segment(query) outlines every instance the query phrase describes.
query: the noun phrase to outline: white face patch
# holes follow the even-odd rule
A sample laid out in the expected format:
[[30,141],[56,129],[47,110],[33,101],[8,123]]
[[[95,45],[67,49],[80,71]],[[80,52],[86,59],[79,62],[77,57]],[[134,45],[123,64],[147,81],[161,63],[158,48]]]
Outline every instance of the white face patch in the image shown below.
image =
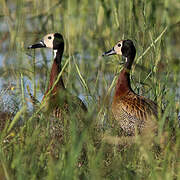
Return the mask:
[[122,55],[122,54],[121,50],[123,41],[119,41],[114,47],[114,49],[116,53],[117,54]]
[[54,34],[50,34],[46,35],[43,39],[44,43],[45,44],[47,48],[53,48],[53,46]]
[[57,50],[53,50],[54,58],[55,58],[57,54]]

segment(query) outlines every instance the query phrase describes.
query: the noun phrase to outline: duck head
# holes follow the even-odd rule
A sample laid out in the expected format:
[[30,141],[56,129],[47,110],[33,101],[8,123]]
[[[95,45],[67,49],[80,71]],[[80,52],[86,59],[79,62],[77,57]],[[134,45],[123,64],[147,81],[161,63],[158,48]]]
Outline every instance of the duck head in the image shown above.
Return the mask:
[[117,55],[121,55],[126,58],[131,57],[129,58],[134,59],[136,52],[135,46],[134,45],[132,41],[130,40],[121,40],[123,41],[118,41],[118,43],[110,50],[104,53],[103,52],[103,56]]
[[32,45],[27,48],[29,49],[44,48],[50,48],[54,50],[63,49],[64,49],[64,41],[63,36],[59,33],[50,33],[52,34],[48,34],[45,36],[43,38],[40,42]]

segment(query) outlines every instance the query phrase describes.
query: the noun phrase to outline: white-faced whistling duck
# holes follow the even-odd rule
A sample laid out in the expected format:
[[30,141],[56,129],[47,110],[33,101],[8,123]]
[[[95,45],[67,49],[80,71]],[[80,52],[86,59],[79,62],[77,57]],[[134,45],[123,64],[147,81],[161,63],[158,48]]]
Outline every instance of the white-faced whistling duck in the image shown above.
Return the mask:
[[[47,34],[39,43],[29,46],[28,49],[45,48],[49,48],[53,49],[54,55],[54,59],[50,74],[50,79],[48,87],[46,92],[43,98],[44,99],[49,91],[53,86],[53,85],[57,79],[58,75],[61,71],[61,61],[64,49],[64,40],[62,35],[58,33],[53,33],[51,34]],[[50,99],[48,99],[49,108],[53,111],[54,116],[60,118],[61,120],[63,111],[67,112],[69,107],[68,108],[69,101],[73,101],[69,103],[75,105],[72,107],[78,107],[78,105],[83,111],[87,111],[87,109],[83,102],[77,97],[72,96],[65,88],[62,77],[60,77],[60,79],[52,90],[50,94]]]
[[137,94],[132,90],[130,82],[130,71],[136,54],[136,50],[134,45],[132,41],[130,40],[122,40],[117,43],[112,49],[107,52],[103,53],[103,56],[107,56],[114,55],[116,54],[121,55],[125,58],[124,67],[122,71],[120,72],[116,86],[115,91],[115,93],[112,104],[112,113],[115,119],[118,123],[120,127],[127,134],[125,135],[131,136],[135,134],[136,127],[138,133],[142,133],[151,128],[152,130],[156,130],[157,112],[157,104],[152,101],[144,97]]

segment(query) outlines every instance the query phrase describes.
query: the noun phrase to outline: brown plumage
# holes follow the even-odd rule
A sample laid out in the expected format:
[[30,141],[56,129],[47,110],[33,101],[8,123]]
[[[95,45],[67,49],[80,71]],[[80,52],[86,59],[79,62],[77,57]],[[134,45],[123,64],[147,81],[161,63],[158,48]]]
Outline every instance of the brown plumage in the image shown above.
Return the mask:
[[108,55],[106,56],[117,54],[124,56],[126,60],[123,70],[120,72],[118,80],[116,86],[115,93],[112,104],[112,112],[115,119],[123,130],[125,131],[127,135],[134,135],[135,133],[136,127],[138,132],[138,133],[142,133],[142,131],[149,129],[155,130],[156,128],[157,114],[157,104],[152,101],[144,97],[137,94],[132,90],[130,82],[130,71],[135,57],[136,51],[136,50],[132,41],[130,40],[122,40],[124,41],[119,41],[113,48],[113,49],[103,54],[104,55]]
[[4,111],[5,112],[1,111],[0,114],[0,132],[2,132],[7,124],[5,123],[8,123],[9,119],[13,118],[12,117],[12,113],[11,113]]

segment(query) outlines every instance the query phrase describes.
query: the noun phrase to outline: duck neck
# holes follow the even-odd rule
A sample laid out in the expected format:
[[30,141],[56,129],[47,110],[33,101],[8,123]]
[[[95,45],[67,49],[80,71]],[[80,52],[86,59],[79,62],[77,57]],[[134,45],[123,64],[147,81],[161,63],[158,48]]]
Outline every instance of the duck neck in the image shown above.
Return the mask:
[[[63,50],[65,49],[57,49],[59,50],[54,50],[54,59],[51,70],[50,77],[49,86],[48,84],[48,88],[47,92],[48,91],[52,88],[54,84],[57,79],[58,76],[61,71],[61,61],[63,53]],[[64,89],[65,87],[63,82],[62,75],[59,79],[59,80],[52,91],[52,94],[56,93],[56,91],[60,88]]]
[[130,55],[126,57],[126,62],[124,66],[124,67],[130,71],[134,60],[135,55],[134,57],[134,55]]
[[132,91],[130,81],[130,72],[134,58],[130,57],[127,57],[126,62],[123,69],[120,73],[119,78],[118,76],[118,80],[115,91],[115,97],[117,97],[125,95],[127,92]]

